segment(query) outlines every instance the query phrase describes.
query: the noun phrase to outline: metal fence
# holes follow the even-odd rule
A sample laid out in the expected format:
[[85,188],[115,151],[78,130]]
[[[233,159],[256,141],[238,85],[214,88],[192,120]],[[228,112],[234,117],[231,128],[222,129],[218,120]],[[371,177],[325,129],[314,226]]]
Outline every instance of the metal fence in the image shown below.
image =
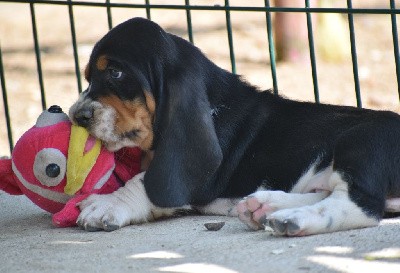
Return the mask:
[[[194,5],[188,0],[182,0],[182,5],[152,4],[150,0],[144,0],[142,4],[121,2],[108,0],[98,1],[44,0],[0,0],[0,9],[1,2],[14,3],[22,3],[29,5],[33,36],[38,80],[40,88],[41,104],[43,109],[47,108],[45,87],[43,81],[43,76],[41,58],[41,47],[39,42],[36,21],[35,8],[39,5],[60,5],[68,8],[70,31],[74,58],[77,89],[82,92],[81,68],[79,62],[77,42],[77,34],[75,30],[74,8],[79,6],[94,7],[102,7],[107,14],[108,26],[111,30],[113,26],[112,9],[140,9],[145,10],[148,19],[152,19],[152,10],[180,10],[186,12],[186,19],[188,39],[194,43],[194,35],[191,16],[192,11],[220,11],[225,12],[227,36],[228,41],[231,71],[236,74],[236,64],[231,21],[231,13],[244,11],[265,14],[265,19],[269,51],[270,69],[274,92],[278,92],[278,86],[273,31],[272,14],[278,12],[284,12],[305,13],[307,19],[309,51],[315,102],[319,103],[318,71],[317,67],[312,19],[312,13],[337,13],[347,15],[349,31],[349,39],[351,47],[351,55],[353,71],[356,102],[358,107],[362,107],[357,59],[357,49],[353,18],[354,14],[378,14],[390,16],[392,31],[392,36],[398,91],[400,97],[400,73],[398,35],[396,15],[400,13],[400,9],[396,9],[396,0],[389,0],[389,7],[376,9],[368,8],[353,8],[352,0],[347,0],[347,8],[324,8],[310,7],[310,0],[305,0],[302,8],[281,7],[271,6],[269,0],[264,1],[264,6],[231,6],[229,0],[224,0],[224,5]],[[2,94],[10,152],[14,144],[7,94],[7,86],[2,57],[2,52],[0,43],[0,73]],[[249,5],[252,1],[245,1]]]

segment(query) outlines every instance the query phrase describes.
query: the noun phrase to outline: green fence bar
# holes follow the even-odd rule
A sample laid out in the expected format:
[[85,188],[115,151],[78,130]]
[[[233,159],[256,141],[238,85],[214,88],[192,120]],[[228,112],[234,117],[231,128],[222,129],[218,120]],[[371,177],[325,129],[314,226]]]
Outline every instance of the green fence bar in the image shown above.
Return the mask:
[[[236,74],[236,65],[234,51],[233,47],[232,28],[231,23],[230,12],[227,8],[225,11],[226,15],[226,22],[228,38],[229,46],[230,57],[231,65],[231,69],[232,73]],[[229,0],[225,0],[225,7],[229,7]]]
[[[317,72],[315,56],[314,41],[313,34],[313,30],[311,14],[312,13],[308,12],[306,13],[307,19],[307,26],[308,36],[309,46],[311,65],[312,71],[312,75],[314,91],[315,102],[318,103],[320,102],[318,85]],[[306,8],[310,8],[310,2],[309,0],[305,0],[305,4]]]
[[269,11],[270,5],[269,0],[265,0],[265,6],[267,10],[266,13],[267,30],[268,38],[269,54],[270,60],[271,72],[273,83],[273,90],[274,94],[278,95],[278,87],[276,71],[276,66],[275,51],[273,35],[272,26],[272,22],[271,15]]
[[36,20],[34,4],[30,3],[31,20],[32,24],[32,30],[33,34],[34,44],[36,58],[38,77],[39,83],[41,96],[41,100],[42,108],[43,110],[47,109],[45,95],[43,79],[40,49],[38,39],[38,35],[37,31]]
[[109,31],[113,26],[112,20],[111,9],[110,4],[110,0],[106,0],[107,8],[107,15],[108,25]]
[[[72,5],[69,5],[68,8],[69,12],[69,16],[71,33],[72,42],[74,59],[75,67],[75,72],[77,80],[78,92],[80,93],[82,92],[81,75],[79,64],[79,60],[78,53],[76,38],[75,26],[75,22],[73,13],[73,9]],[[73,1],[69,0],[67,1],[70,3]]]
[[192,24],[191,15],[190,6],[190,2],[189,0],[185,0],[185,4],[187,7],[186,11],[187,23],[188,33],[189,41],[193,44],[194,44],[193,33]]
[[[392,28],[393,44],[394,50],[394,54],[396,69],[396,75],[398,87],[399,100],[400,98],[400,68],[399,51],[398,36],[396,14],[391,14]],[[390,6],[392,10],[396,9],[395,4],[395,0],[390,0]]]
[[[389,8],[322,8],[303,8],[281,7],[272,7],[268,10],[271,12],[292,12],[303,13],[307,12],[314,13],[320,13],[361,14],[400,14],[400,9],[393,10]],[[162,9],[183,10],[187,9],[186,5],[149,4],[141,4],[119,3],[110,3],[79,1],[73,1],[71,5],[81,6],[100,7],[123,8],[148,9]],[[240,6],[201,5],[193,5],[189,7],[191,10],[214,11],[238,11],[261,12],[266,12],[266,7]],[[0,1],[14,3],[34,3],[39,4],[62,5],[67,5],[67,0],[0,0]]]
[[[348,14],[348,18],[350,34],[351,50],[352,60],[353,66],[353,70],[355,89],[356,99],[357,103],[357,107],[361,108],[362,106],[361,96],[360,91],[360,87],[358,71],[358,67],[357,56],[355,40],[355,33],[354,29],[353,14],[349,13]],[[352,2],[351,0],[347,0],[347,4],[349,9],[353,8],[352,7]]]
[[4,69],[2,58],[2,51],[0,46],[0,76],[2,92],[3,102],[4,109],[6,122],[8,139],[9,143],[10,154],[11,154],[14,146],[13,138],[12,136],[11,121],[9,111],[8,100],[7,95],[5,78]]
[[149,0],[145,0],[146,13],[147,19],[151,20],[150,2]]

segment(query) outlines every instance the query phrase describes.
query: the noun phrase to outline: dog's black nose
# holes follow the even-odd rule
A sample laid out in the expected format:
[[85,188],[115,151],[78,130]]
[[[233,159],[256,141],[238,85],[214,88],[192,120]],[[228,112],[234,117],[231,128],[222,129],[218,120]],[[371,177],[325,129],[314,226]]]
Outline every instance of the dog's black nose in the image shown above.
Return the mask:
[[90,123],[90,122],[93,117],[93,109],[91,108],[82,108],[75,112],[74,117],[75,122],[80,126],[85,127],[87,127]]

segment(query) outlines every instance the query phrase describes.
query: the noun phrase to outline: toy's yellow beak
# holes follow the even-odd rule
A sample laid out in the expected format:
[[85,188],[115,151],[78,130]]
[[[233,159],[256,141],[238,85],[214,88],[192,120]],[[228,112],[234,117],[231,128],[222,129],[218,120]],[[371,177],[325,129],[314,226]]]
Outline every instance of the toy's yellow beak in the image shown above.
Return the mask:
[[66,185],[64,189],[64,192],[69,195],[74,195],[78,190],[82,188],[86,178],[95,164],[96,161],[100,153],[101,148],[101,144],[100,140],[96,139],[96,141],[92,148],[87,152],[85,154],[85,146],[90,134],[88,132],[85,128],[76,125],[72,125],[69,146],[68,150],[67,171],[66,177],[67,179]]

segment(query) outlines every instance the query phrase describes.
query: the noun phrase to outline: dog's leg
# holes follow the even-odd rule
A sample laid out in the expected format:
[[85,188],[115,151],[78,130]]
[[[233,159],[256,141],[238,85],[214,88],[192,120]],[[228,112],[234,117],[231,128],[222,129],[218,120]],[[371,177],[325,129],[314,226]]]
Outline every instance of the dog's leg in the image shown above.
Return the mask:
[[329,184],[333,187],[333,192],[328,197],[313,205],[305,206],[298,208],[281,210],[273,213],[266,218],[264,223],[272,228],[278,235],[297,236],[301,236],[315,234],[373,226],[379,224],[379,219],[373,216],[367,215],[365,211],[350,199],[348,189],[348,184],[344,181],[339,173],[334,172],[331,177]]
[[208,204],[204,206],[195,207],[196,210],[203,214],[208,215],[215,215],[230,216],[237,217],[238,215],[237,209],[237,205],[241,199],[242,198],[219,198]]
[[267,217],[274,212],[279,210],[300,207],[317,203],[328,196],[329,192],[325,191],[314,193],[288,193],[281,191],[257,191],[239,202],[237,209],[239,215],[239,219],[251,228],[255,230],[262,229],[264,228],[264,223]]
[[315,204],[328,196],[331,190],[328,185],[328,181],[332,174],[332,167],[331,165],[317,172],[316,169],[319,159],[317,159],[299,179],[292,189],[290,193],[282,192],[284,191],[270,191],[260,190],[248,196],[240,202],[237,208],[239,215],[239,219],[249,226],[251,228],[255,230],[264,228],[263,222],[265,221],[266,217],[274,212],[279,210],[305,206]]
[[386,200],[385,211],[388,212],[400,212],[400,198],[390,198]]
[[172,215],[177,210],[173,208],[159,208],[154,206],[150,201],[144,189],[143,180],[145,172],[142,172],[127,182],[125,186],[110,194],[102,195],[92,195],[79,204],[81,211],[77,221],[78,225],[86,230],[91,231],[105,230],[110,231],[115,230],[130,224],[140,223],[153,220],[160,217]]

